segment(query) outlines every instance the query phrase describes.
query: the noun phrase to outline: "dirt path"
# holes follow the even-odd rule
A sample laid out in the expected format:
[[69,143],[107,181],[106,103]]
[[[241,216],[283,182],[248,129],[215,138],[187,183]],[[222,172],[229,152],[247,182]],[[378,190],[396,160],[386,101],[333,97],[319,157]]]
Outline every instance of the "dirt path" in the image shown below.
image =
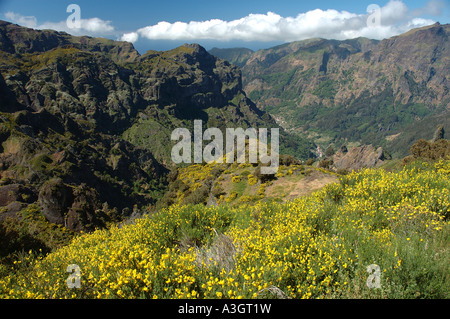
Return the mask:
[[321,188],[331,183],[338,182],[338,177],[333,175],[324,173],[311,168],[309,175],[299,179],[291,178],[283,178],[274,182],[272,185],[267,188],[266,193],[269,196],[280,196],[280,189],[284,196],[279,197],[283,197],[284,201],[291,200],[303,196],[308,195]]

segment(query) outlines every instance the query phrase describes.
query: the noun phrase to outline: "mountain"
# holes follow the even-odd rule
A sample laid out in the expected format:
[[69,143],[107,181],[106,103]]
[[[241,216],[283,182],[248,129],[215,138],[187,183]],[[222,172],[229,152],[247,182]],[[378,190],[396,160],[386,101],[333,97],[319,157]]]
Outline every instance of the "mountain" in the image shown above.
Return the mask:
[[65,46],[70,46],[84,51],[102,53],[116,62],[134,61],[139,55],[131,43],[125,42],[119,42],[103,38],[94,38],[85,36],[75,37],[63,32],[56,32],[52,30],[37,30],[21,27],[15,24],[0,20],[0,50],[7,53],[14,54],[24,54],[41,53]]
[[341,41],[321,39],[313,39],[290,43],[257,52],[247,56],[245,63],[228,51],[214,50],[218,57],[232,57],[231,62],[242,66],[244,90],[260,109],[267,111],[277,119],[278,123],[291,132],[310,137],[323,149],[333,144],[338,148],[343,144],[372,144],[386,148],[393,156],[400,157],[406,155],[412,142],[420,138],[430,139],[437,125],[442,124],[446,129],[450,129],[450,99],[448,77],[450,66],[449,42],[448,37],[450,26],[437,23],[431,26],[412,30],[402,35],[379,41],[362,38]]
[[[166,177],[172,166],[170,159],[171,133],[174,128],[192,128],[194,119],[202,119],[205,127],[277,127],[275,121],[248,99],[243,90],[240,69],[211,55],[199,45],[187,44],[167,52],[150,51],[141,56],[130,43],[87,37],[75,37],[62,32],[28,29],[0,20],[0,222],[9,225],[8,231],[23,233],[35,240],[36,231],[30,235],[27,230],[37,226],[23,226],[28,220],[45,221],[75,231],[89,231],[126,218],[135,210],[155,204],[167,188]],[[308,155],[311,143],[304,148],[298,147],[298,140],[291,140],[294,146]],[[41,223],[41,234],[47,226]],[[22,221],[12,223],[10,219]]]
[[254,53],[254,51],[250,49],[244,48],[236,48],[224,49],[214,48],[209,51],[209,53],[215,56],[217,56],[237,66],[242,67],[245,65],[248,60]]

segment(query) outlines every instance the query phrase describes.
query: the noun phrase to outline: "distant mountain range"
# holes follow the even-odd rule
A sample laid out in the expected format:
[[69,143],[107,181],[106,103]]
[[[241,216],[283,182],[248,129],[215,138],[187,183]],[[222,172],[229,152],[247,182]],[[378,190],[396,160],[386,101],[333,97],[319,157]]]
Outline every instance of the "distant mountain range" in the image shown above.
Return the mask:
[[393,156],[405,156],[414,140],[421,138],[430,139],[437,125],[441,124],[450,132],[450,98],[449,89],[450,57],[449,26],[437,23],[431,26],[412,30],[402,35],[380,41],[361,38],[341,41],[320,39],[312,39],[290,43],[255,52],[245,48],[229,49],[212,49],[211,53],[242,68],[244,90],[260,109],[266,111],[276,118],[279,124],[291,132],[310,138],[324,149],[331,144],[338,148],[343,144],[372,144],[385,147]]

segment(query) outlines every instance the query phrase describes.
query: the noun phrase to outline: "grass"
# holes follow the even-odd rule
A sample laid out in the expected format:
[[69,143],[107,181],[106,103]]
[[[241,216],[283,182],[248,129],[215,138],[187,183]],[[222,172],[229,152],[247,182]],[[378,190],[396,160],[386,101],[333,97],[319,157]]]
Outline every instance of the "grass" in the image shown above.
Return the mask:
[[247,180],[244,179],[237,183],[233,183],[233,187],[232,192],[236,192],[238,195],[238,197],[244,196],[243,195],[247,188],[248,183]]

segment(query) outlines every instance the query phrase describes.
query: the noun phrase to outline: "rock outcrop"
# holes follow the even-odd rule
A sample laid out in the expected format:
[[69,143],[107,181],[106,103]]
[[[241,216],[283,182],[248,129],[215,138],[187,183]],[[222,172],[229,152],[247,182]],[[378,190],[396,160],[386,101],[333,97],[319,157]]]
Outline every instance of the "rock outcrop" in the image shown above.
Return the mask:
[[364,168],[371,168],[378,167],[383,164],[386,159],[387,159],[384,151],[381,147],[377,149],[370,145],[363,145],[363,146],[351,148],[350,150],[345,151],[341,149],[332,156],[334,165],[338,169],[342,169],[350,171],[358,170]]

